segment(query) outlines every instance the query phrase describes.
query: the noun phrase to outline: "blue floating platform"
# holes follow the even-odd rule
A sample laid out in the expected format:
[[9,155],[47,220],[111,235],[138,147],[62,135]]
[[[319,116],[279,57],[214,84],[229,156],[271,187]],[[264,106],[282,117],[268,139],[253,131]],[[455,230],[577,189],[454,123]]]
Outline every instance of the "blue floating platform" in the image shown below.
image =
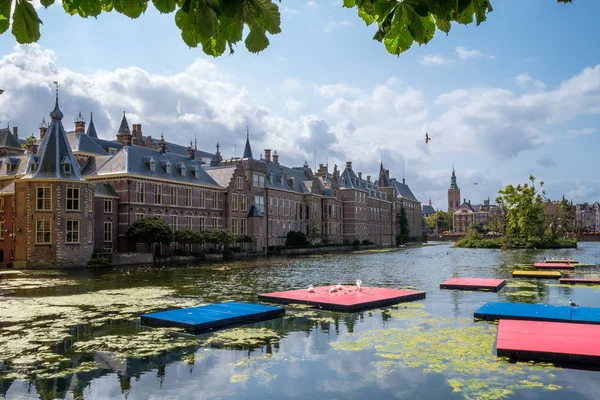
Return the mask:
[[517,320],[582,323],[589,324],[600,324],[600,308],[581,307],[561,306],[542,304],[512,303],[506,302],[488,302],[478,309],[474,314],[474,318],[485,320],[498,320],[502,319]]
[[264,305],[238,302],[224,302],[226,303],[215,304],[160,312],[141,315],[141,322],[143,325],[156,326],[179,327],[195,333],[210,330],[244,322],[272,319],[284,314],[285,310],[283,307],[269,306]]

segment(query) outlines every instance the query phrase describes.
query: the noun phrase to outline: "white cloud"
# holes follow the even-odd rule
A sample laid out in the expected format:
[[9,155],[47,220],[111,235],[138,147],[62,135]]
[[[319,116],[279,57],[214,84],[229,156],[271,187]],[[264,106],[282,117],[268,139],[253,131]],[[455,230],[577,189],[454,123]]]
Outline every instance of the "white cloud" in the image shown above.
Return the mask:
[[336,20],[330,20],[324,28],[325,32],[330,33],[352,25],[351,21],[345,20],[340,20],[342,21]]
[[284,106],[286,110],[293,113],[304,107],[304,103],[301,102],[293,99],[288,99],[285,104]]
[[567,133],[572,136],[577,136],[590,135],[595,133],[599,131],[598,130],[597,128],[584,128],[582,129],[570,129]]
[[546,85],[542,81],[534,79],[528,73],[523,73],[516,76],[515,79],[517,85],[523,89],[531,89],[541,90],[545,89]]
[[318,6],[317,2],[311,0],[307,2],[307,4],[309,7],[313,7],[314,8],[318,7]]
[[440,55],[426,55],[421,58],[419,62],[423,65],[443,65],[448,63],[449,61],[442,56]]
[[337,97],[349,95],[350,96],[356,96],[362,93],[362,91],[356,88],[354,88],[344,83],[339,84],[335,84],[314,86],[314,91],[319,95],[325,97]]
[[469,50],[464,47],[460,46],[459,46],[455,48],[456,53],[458,57],[464,60],[482,57],[482,55],[481,51],[475,49],[473,50]]
[[281,13],[286,14],[299,14],[299,11],[295,9],[291,9],[286,7],[281,9]]

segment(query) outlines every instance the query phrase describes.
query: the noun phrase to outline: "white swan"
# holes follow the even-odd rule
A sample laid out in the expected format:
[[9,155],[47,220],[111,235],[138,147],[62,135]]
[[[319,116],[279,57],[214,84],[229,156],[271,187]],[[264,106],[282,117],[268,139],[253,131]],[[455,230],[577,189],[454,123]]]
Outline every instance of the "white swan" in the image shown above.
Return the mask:
[[362,281],[360,280],[356,280],[356,285],[358,289],[358,291],[361,291],[362,287]]

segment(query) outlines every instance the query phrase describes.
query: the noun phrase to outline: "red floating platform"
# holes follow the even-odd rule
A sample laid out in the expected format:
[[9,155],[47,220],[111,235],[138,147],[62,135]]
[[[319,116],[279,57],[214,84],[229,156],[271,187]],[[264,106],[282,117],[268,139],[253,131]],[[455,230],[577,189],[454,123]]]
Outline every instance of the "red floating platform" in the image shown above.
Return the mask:
[[440,289],[468,290],[475,290],[492,291],[496,292],[501,289],[505,285],[506,281],[503,279],[496,279],[474,278],[453,278],[440,284]]
[[309,293],[307,288],[288,291],[262,294],[258,295],[258,299],[262,301],[266,301],[289,304],[290,303],[296,303],[312,305],[327,309],[345,311],[353,311],[389,305],[402,302],[425,299],[426,295],[425,291],[401,290],[385,288],[379,288],[363,287],[360,292],[356,286],[347,285],[335,292],[330,292],[331,286],[315,287],[313,293]]
[[536,263],[535,262],[534,267],[538,269],[572,269],[576,268],[572,264],[568,263]]
[[585,284],[600,285],[600,279],[596,279],[576,278],[560,278],[559,281],[562,284]]
[[523,359],[600,364],[600,325],[569,323],[509,320],[500,320],[498,329],[497,348],[497,355]]

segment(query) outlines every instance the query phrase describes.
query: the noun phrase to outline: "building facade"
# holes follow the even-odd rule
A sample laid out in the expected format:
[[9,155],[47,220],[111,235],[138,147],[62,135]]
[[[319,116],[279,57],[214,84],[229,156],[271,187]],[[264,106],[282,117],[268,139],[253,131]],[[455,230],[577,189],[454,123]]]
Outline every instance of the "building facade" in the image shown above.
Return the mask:
[[451,182],[450,186],[448,190],[448,212],[452,212],[456,210],[460,207],[460,189],[457,184],[457,178],[455,173],[454,166],[453,168],[451,178]]
[[[405,182],[391,178],[382,165],[378,182],[355,171],[350,160],[342,170],[321,164],[315,172],[306,163],[298,168],[281,164],[276,150],[264,149],[264,157],[254,158],[248,134],[243,157],[226,160],[221,156],[219,145],[215,154],[198,150],[192,142],[187,147],[143,135],[140,123],[130,126],[124,113],[113,141],[99,138],[91,115],[89,125],[79,113],[73,132],[65,129],[57,95],[49,124],[42,120],[38,138],[18,139],[17,130],[0,129],[0,262],[25,263],[32,265],[85,265],[94,253],[153,251],[157,254],[166,254],[170,248],[159,244],[152,250],[135,243],[125,234],[134,221],[150,217],[161,217],[175,231],[183,230],[200,231],[218,229],[231,231],[236,238],[248,235],[253,241],[241,245],[247,251],[265,251],[271,247],[285,245],[289,231],[302,231],[312,243],[370,242],[382,246],[394,246],[398,230],[397,217],[402,208],[407,212],[411,235],[416,236],[421,233],[421,205]],[[204,251],[200,245],[181,246],[175,243],[169,247],[194,251]]]

